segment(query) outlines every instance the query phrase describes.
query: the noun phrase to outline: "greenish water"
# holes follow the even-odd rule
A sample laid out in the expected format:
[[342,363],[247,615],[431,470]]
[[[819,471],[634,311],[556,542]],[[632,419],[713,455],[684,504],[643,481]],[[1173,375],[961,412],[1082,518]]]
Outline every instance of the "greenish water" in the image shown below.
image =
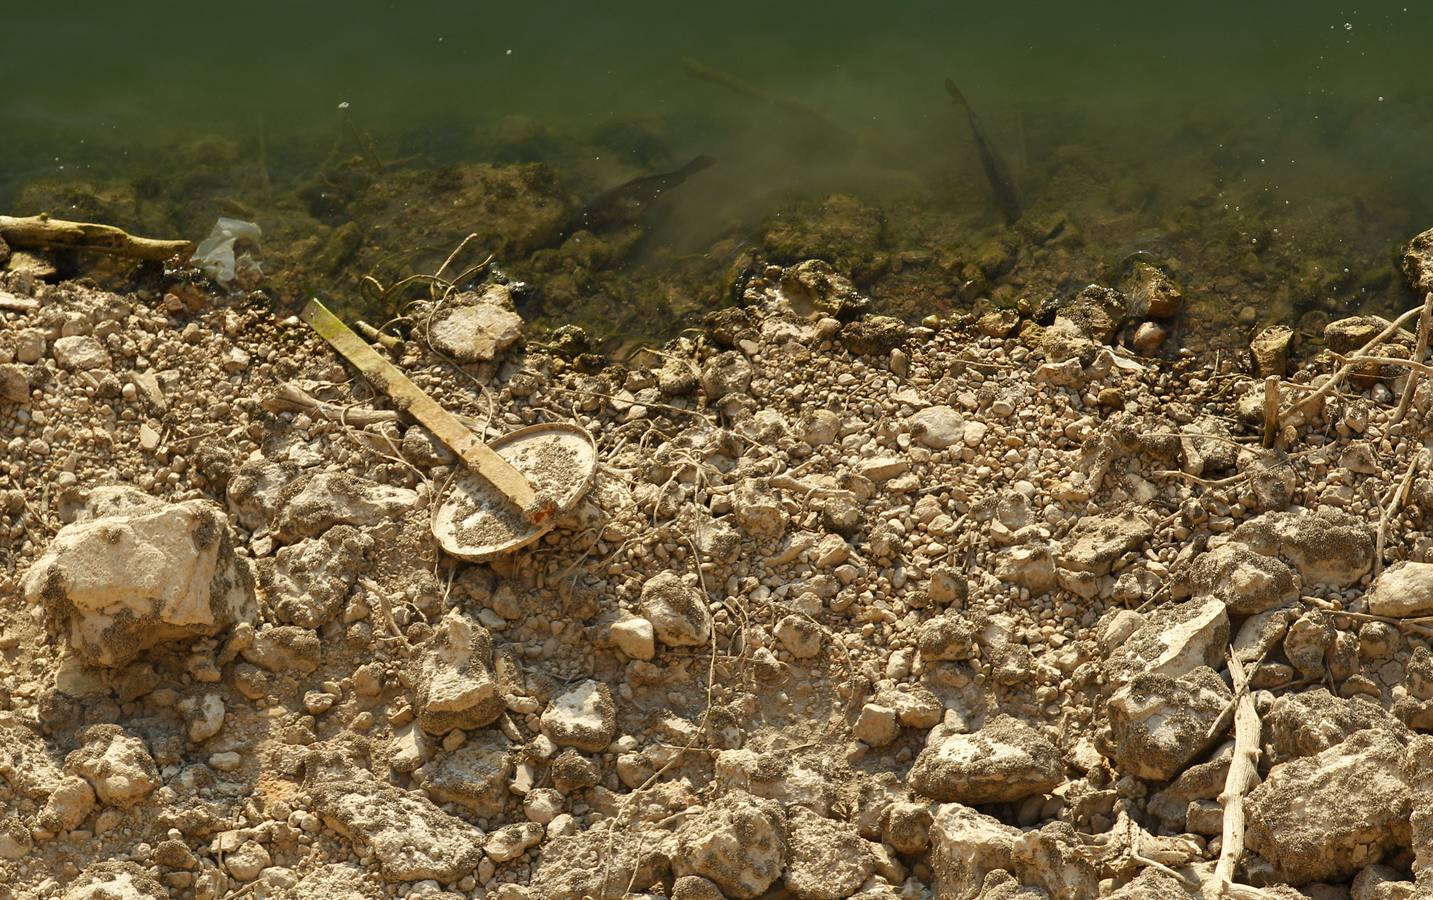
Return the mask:
[[[153,0],[139,5],[11,3],[0,73],[0,209],[105,214],[117,224],[201,238],[218,215],[246,211],[265,228],[267,268],[299,264],[283,254],[307,235],[328,246],[333,230],[355,221],[363,246],[331,271],[295,278],[276,289],[352,293],[362,270],[429,270],[469,230],[452,221],[417,238],[402,225],[428,216],[442,191],[398,198],[413,177],[471,163],[543,163],[574,209],[603,188],[710,153],[719,163],[671,191],[642,223],[642,246],[597,262],[523,246],[499,260],[537,286],[525,311],[553,321],[571,317],[607,333],[662,332],[727,299],[720,283],[739,254],[780,255],[770,229],[819,214],[811,205],[836,192],[855,197],[881,221],[858,276],[879,302],[907,316],[1062,290],[1105,275],[1112,261],[1141,248],[1169,261],[1201,316],[1252,306],[1271,318],[1399,304],[1408,298],[1389,261],[1396,245],[1433,223],[1433,84],[1427,75],[1433,6],[1401,2],[1232,4],[895,2],[577,3],[386,2],[201,4]],[[1068,222],[1064,238],[1050,243],[1004,224],[984,177],[968,126],[941,86],[947,76],[960,85],[1014,174],[1029,223]],[[363,182],[328,206],[313,197],[353,157]],[[1010,267],[984,265],[992,241],[1016,256]],[[365,211],[362,198],[387,189],[396,201]],[[726,74],[703,79],[686,59]],[[796,249],[819,253],[820,233]]]

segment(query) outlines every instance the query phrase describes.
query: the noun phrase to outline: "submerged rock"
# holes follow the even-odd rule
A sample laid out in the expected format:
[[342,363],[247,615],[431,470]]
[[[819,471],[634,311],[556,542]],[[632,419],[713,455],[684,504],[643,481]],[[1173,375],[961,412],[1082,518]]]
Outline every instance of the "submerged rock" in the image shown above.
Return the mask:
[[194,500],[78,522],[61,529],[45,554],[27,572],[22,585],[26,601],[43,606],[51,627],[66,634],[69,644],[88,664],[115,667],[127,664],[148,648],[166,641],[214,636],[241,622],[252,622],[258,614],[249,562],[234,555],[232,534],[220,508],[208,501]]

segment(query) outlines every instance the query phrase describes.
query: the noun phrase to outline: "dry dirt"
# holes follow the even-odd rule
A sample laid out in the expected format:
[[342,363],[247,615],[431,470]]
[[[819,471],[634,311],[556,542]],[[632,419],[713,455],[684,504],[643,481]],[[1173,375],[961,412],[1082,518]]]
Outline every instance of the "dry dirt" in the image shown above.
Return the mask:
[[[357,414],[387,406],[296,318],[275,318],[265,295],[119,294],[0,275],[0,897],[493,897],[498,898],[1195,897],[1218,890],[1228,803],[1242,807],[1248,832],[1229,896],[1403,898],[1433,893],[1433,655],[1433,544],[1422,527],[1433,506],[1433,468],[1423,456],[1433,392],[1426,379],[1403,422],[1393,422],[1407,367],[1371,364],[1260,446],[1264,386],[1244,359],[1136,358],[1113,346],[1137,332],[1112,293],[1086,292],[1047,329],[998,317],[914,329],[877,316],[847,322],[790,311],[776,266],[748,286],[744,304],[636,364],[585,373],[550,353],[514,348],[495,363],[458,367],[410,339],[394,360],[447,408],[498,434],[541,422],[577,422],[595,437],[601,466],[589,495],[539,543],[485,565],[462,563],[438,551],[429,524],[453,460],[428,434],[393,415],[357,428]],[[1255,783],[1227,793],[1239,705],[1254,711]],[[1285,410],[1338,362],[1312,352],[1281,394]],[[299,411],[274,398],[286,383],[327,404]],[[1251,684],[1238,692],[1230,652]]]

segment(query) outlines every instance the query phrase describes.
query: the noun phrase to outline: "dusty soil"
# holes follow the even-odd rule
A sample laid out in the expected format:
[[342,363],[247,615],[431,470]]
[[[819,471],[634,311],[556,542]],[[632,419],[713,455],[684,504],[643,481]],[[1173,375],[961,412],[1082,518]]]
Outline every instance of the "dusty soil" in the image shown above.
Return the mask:
[[[1430,799],[1433,581],[1424,517],[1433,510],[1433,478],[1423,454],[1433,390],[1424,380],[1402,422],[1393,422],[1405,369],[1372,364],[1260,444],[1264,385],[1243,358],[1142,360],[1111,347],[1151,320],[1118,307],[1126,294],[1084,292],[1047,328],[999,315],[929,330],[878,317],[797,315],[781,286],[792,272],[772,265],[747,284],[744,304],[632,365],[586,372],[548,351],[514,348],[494,363],[457,367],[410,335],[394,360],[449,409],[496,433],[540,422],[577,422],[593,434],[602,464],[588,497],[537,545],[480,566],[445,557],[430,535],[431,509],[453,473],[446,449],[387,408],[303,323],[274,315],[265,294],[217,298],[181,286],[124,295],[0,274],[0,650],[0,897],[229,897],[1195,897],[1218,888],[1228,802],[1242,806],[1248,829],[1233,877],[1250,896],[1414,897],[1433,891]],[[1280,399],[1286,410],[1338,361],[1310,349]],[[1232,758],[1254,749],[1258,784],[1226,790]],[[275,399],[286,384],[324,403],[303,410]]]

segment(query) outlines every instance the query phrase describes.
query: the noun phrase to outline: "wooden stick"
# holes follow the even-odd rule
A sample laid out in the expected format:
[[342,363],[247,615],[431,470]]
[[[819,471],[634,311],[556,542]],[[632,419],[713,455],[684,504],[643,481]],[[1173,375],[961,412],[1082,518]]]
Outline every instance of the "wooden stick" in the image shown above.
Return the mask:
[[1388,524],[1410,485],[1414,474],[1421,464],[1423,452],[1420,450],[1412,459],[1403,477],[1380,511],[1380,517],[1376,538],[1375,555],[1373,565],[1373,577],[1377,578],[1383,569],[1383,553],[1387,536]]
[[[1280,416],[1281,422],[1295,413],[1312,409],[1317,402],[1333,392],[1346,377],[1359,366],[1361,362],[1353,361],[1345,364],[1315,391],[1291,406],[1288,411]],[[1410,319],[1421,314],[1423,306],[1405,312],[1387,326],[1383,331],[1359,348],[1358,353],[1362,354],[1385,340]]]
[[[1430,327],[1433,327],[1433,292],[1429,292],[1426,296],[1418,328],[1416,346],[1412,359],[1417,362],[1422,362],[1428,348]],[[1410,373],[1397,409],[1392,420],[1392,424],[1397,424],[1403,421],[1411,404],[1417,385],[1420,372],[1415,368]]]
[[415,385],[399,370],[315,299],[311,299],[299,316],[362,373],[367,380],[390,397],[401,411],[408,413],[447,446],[471,469],[487,481],[533,522],[541,522],[555,511],[551,501],[543,502],[536,494],[527,478],[427,394]]
[[1262,444],[1265,449],[1272,448],[1276,442],[1279,429],[1279,376],[1272,375],[1265,378],[1264,409],[1264,416]]
[[398,421],[399,413],[391,410],[377,410],[360,407],[348,407],[316,399],[292,383],[286,382],[279,385],[272,396],[263,400],[261,405],[270,412],[290,411],[315,414],[327,419],[360,428],[371,424]]
[[1245,823],[1243,798],[1257,776],[1260,735],[1260,721],[1250,694],[1243,666],[1231,650],[1228,654],[1228,665],[1236,697],[1235,724],[1235,744],[1224,789],[1218,799],[1223,810],[1223,825],[1220,853],[1214,874],[1215,898],[1231,894],[1235,868],[1243,854]]
[[48,250],[59,249],[89,250],[142,260],[163,261],[177,256],[185,260],[194,252],[194,242],[179,240],[162,240],[137,237],[113,226],[52,219],[46,214],[29,217],[0,216],[0,234],[10,245],[20,248]]

